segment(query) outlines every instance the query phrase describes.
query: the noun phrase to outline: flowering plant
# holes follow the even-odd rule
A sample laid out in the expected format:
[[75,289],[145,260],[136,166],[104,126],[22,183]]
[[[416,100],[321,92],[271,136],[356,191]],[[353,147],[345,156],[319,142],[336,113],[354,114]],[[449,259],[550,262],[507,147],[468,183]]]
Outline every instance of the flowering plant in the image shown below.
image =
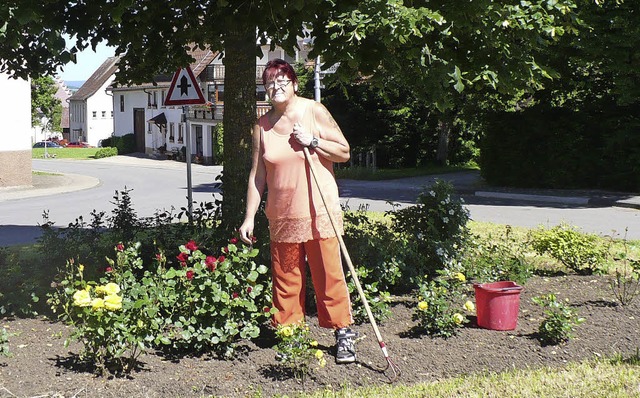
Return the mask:
[[282,366],[292,372],[295,378],[304,382],[304,377],[312,371],[312,363],[315,361],[319,367],[315,369],[325,367],[326,361],[323,351],[317,348],[318,342],[310,338],[309,333],[309,326],[303,322],[289,325],[278,325],[276,335],[279,341],[275,348],[277,353],[276,357]]
[[419,285],[417,304],[412,318],[418,322],[418,327],[431,336],[448,337],[455,335],[457,328],[462,327],[468,320],[464,312],[475,312],[475,306],[472,301],[466,299],[467,282],[464,274],[447,269],[438,271],[439,276],[431,280],[425,281]]

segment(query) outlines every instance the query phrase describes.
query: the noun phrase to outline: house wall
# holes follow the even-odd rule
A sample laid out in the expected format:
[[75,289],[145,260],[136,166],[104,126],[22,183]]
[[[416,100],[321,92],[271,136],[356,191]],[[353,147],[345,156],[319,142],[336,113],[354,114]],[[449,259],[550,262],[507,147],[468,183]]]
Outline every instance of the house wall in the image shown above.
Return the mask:
[[69,106],[70,130],[70,134],[69,141],[72,142],[81,141],[80,137],[84,137],[86,135],[87,127],[87,119],[86,102],[83,100],[71,100]]
[[116,77],[112,76],[97,92],[86,100],[87,106],[86,118],[87,122],[87,127],[85,136],[83,140],[93,146],[97,146],[100,140],[110,137],[114,131],[113,102],[110,92],[106,92],[107,86],[108,88]]
[[32,185],[31,138],[31,87],[29,81],[10,78],[7,74],[0,73],[0,92],[5,93],[0,98],[0,119],[2,123],[0,130],[0,178],[0,187]]

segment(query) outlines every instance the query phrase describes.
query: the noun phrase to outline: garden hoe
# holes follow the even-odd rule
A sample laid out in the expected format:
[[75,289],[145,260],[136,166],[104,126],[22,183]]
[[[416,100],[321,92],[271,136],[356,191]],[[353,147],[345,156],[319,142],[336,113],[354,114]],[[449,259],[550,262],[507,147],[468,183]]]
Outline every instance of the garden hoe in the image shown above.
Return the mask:
[[378,327],[360,283],[357,275],[342,237],[338,231],[333,216],[328,207],[318,181],[315,168],[312,162],[308,147],[303,147],[304,154],[317,188],[326,210],[331,224],[338,240],[341,251],[351,274],[361,300],[364,305],[368,317],[377,339],[380,347],[387,363],[387,367],[383,371],[391,370],[393,374],[389,377],[391,383],[397,380],[401,373],[400,369],[391,359],[387,351],[386,345],[383,340]]

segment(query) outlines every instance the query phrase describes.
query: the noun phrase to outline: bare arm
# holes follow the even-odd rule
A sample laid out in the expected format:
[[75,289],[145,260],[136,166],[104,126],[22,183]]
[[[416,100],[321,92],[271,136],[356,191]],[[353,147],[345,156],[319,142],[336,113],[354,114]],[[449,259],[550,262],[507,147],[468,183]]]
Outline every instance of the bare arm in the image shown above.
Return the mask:
[[258,124],[253,127],[252,138],[252,165],[248,181],[245,219],[239,230],[241,240],[251,245],[251,240],[255,223],[254,220],[263,195],[266,182],[266,169],[261,154],[261,145],[260,128]]
[[[335,120],[327,109],[321,104],[317,102],[313,104],[313,110],[315,117],[317,128],[319,129],[318,146],[314,149],[319,155],[337,163],[347,162],[350,158],[350,147],[347,141]],[[312,138],[311,132],[307,132],[301,129],[296,138],[302,145],[309,146]],[[294,135],[301,126],[296,125],[294,128]]]

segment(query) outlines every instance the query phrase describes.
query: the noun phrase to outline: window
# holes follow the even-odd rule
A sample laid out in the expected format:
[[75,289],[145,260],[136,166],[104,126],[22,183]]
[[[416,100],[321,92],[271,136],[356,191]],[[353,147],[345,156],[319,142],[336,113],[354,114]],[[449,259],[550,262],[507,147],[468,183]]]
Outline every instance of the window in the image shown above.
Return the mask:
[[120,95],[120,112],[124,112],[124,108],[125,102],[124,95]]
[[169,142],[174,142],[174,138],[175,126],[174,122],[170,122],[169,125]]
[[178,128],[178,143],[183,143],[183,139],[184,123],[179,123]]
[[95,119],[97,118],[97,111],[92,111],[92,118]]
[[114,117],[113,112],[114,111],[110,111],[110,117],[113,118]]
[[106,111],[102,111],[101,113],[101,117],[104,118],[106,118]]
[[153,92],[151,92],[147,93],[148,97],[148,108],[157,108],[157,92],[155,91]]
[[165,108],[165,103],[164,105],[166,98],[166,92],[167,91],[163,90],[161,92],[161,107],[164,108]]

